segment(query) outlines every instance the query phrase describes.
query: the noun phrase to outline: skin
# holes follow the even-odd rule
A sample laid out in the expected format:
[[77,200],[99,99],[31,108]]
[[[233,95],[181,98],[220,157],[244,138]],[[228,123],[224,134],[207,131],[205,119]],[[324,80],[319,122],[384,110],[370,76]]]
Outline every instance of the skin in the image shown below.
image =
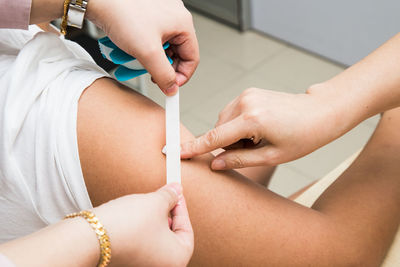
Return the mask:
[[[90,20],[104,31],[118,47],[138,59],[149,72],[162,91],[169,96],[175,94],[180,86],[184,85],[192,76],[199,62],[199,49],[191,15],[180,0],[113,0],[112,4],[106,0],[90,0],[87,7],[86,18]],[[47,22],[62,17],[64,0],[32,0],[30,19],[31,24]],[[174,61],[172,67],[169,62],[162,47],[164,42],[169,42],[171,46],[167,53]]]
[[[198,138],[182,144],[182,158],[186,159],[221,148],[227,148],[226,152],[221,154],[212,161],[211,168],[217,170],[234,169],[253,166],[273,166],[297,159],[308,154],[341,136],[369,117],[399,106],[400,102],[400,77],[399,73],[400,65],[400,33],[391,39],[363,60],[328,81],[311,86],[305,94],[291,94],[255,88],[248,89],[226,106],[220,114],[216,127]],[[243,146],[243,139],[252,139],[257,145]]]
[[[357,160],[319,199],[311,210],[275,194],[234,171],[213,172],[209,167],[214,156],[207,154],[182,162],[182,182],[195,235],[195,249],[190,266],[317,266],[379,266],[385,255],[399,226],[400,217],[400,168],[398,161],[400,154],[400,134],[394,125],[400,124],[400,110],[393,110],[384,115],[378,129]],[[98,205],[125,194],[151,192],[165,183],[165,158],[161,151],[165,144],[164,111],[151,101],[108,79],[100,79],[87,89],[80,99],[78,117],[78,138],[80,159],[88,191],[94,205]],[[182,126],[182,139],[188,141],[195,138]]]
[[[153,193],[125,196],[102,205],[92,210],[99,220],[104,226],[111,241],[111,261],[109,266],[186,266],[193,252],[193,232],[190,222],[181,186],[177,184],[170,184]],[[95,266],[99,263],[100,255],[99,242],[93,230],[85,220],[80,217],[61,221],[25,237],[0,245],[0,252],[13,262],[17,266]],[[158,252],[157,257],[153,257],[154,251]],[[172,217],[167,217],[170,212]]]

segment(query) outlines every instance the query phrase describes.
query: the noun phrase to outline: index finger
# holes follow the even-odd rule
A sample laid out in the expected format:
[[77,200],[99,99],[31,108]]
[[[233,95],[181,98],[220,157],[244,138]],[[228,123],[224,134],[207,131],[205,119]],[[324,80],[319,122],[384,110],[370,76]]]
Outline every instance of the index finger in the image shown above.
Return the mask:
[[205,134],[195,139],[195,140],[184,143],[181,146],[181,159],[187,159],[199,155],[210,152],[219,148],[226,147],[235,143],[242,139],[247,138],[251,138],[251,134],[247,127],[244,124],[244,120],[240,117],[236,118],[209,131]]
[[174,95],[178,89],[178,85],[176,79],[176,74],[167,57],[162,45],[161,41],[153,41],[153,43],[149,44],[148,47],[143,48],[145,51],[141,53],[138,53],[137,58],[144,67],[151,75],[157,84],[163,92],[167,95]]

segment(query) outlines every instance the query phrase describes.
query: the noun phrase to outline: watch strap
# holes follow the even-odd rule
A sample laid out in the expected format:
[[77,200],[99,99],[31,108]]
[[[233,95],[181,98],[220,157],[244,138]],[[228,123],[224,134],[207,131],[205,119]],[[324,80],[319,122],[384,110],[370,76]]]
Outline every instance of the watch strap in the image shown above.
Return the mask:
[[80,29],[82,28],[85,15],[87,7],[88,1],[89,0],[71,0],[70,5],[69,3],[68,18],[68,26],[72,26]]

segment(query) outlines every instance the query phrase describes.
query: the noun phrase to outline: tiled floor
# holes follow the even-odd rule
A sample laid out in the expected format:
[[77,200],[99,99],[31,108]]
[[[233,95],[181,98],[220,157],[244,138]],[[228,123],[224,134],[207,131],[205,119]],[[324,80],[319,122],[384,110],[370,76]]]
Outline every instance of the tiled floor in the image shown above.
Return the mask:
[[[304,92],[307,87],[313,84],[327,79],[342,71],[343,67],[270,38],[251,31],[242,33],[200,15],[194,13],[194,20],[201,51],[201,62],[195,75],[192,79],[181,91],[181,115],[182,121],[195,135],[199,135],[213,127],[219,112],[227,103],[242,92],[245,88],[254,87],[296,93]],[[352,131],[341,138],[317,151],[301,159],[280,166],[274,176],[270,188],[281,195],[287,196],[326,174],[341,162],[364,145],[373,131],[378,119],[375,117],[363,123]],[[150,82],[149,77],[145,77],[149,97],[163,106],[164,98],[159,89]]]

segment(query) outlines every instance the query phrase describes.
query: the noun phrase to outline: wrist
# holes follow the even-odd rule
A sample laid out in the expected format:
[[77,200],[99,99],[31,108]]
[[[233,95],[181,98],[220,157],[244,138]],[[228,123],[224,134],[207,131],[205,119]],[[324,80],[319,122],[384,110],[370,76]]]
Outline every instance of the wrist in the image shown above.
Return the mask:
[[65,238],[69,237],[72,240],[71,244],[67,243],[70,249],[69,256],[74,258],[79,259],[80,263],[85,263],[84,267],[85,266],[97,266],[98,263],[101,256],[100,253],[99,242],[93,230],[85,219],[79,217],[71,219],[60,221],[60,228],[65,234]]
[[41,23],[48,22],[55,19],[61,18],[63,14],[63,6],[64,0],[50,0],[44,1],[36,0],[32,0],[31,7],[30,15],[30,19],[29,23],[32,24],[36,24]]
[[[147,238],[139,229],[143,229],[137,224],[139,220],[133,219],[129,216],[129,212],[123,212],[118,206],[120,205],[113,205],[116,201],[112,201],[101,205],[92,210],[105,228],[110,239],[112,252],[112,258],[111,262],[113,266],[126,266],[127,259],[128,257],[131,264],[137,263],[136,260],[138,260],[143,243],[141,241]],[[129,222],[129,227],[126,229],[127,219]],[[130,237],[134,237],[134,241],[130,241]],[[135,216],[135,218],[140,218],[140,216]],[[135,258],[130,257],[135,254]]]
[[[126,244],[123,242],[121,242],[121,234],[118,228],[116,228],[120,225],[116,225],[115,222],[116,219],[114,214],[112,213],[110,208],[107,203],[99,206],[91,210],[96,216],[106,230],[111,244],[112,254],[111,261],[113,266],[123,266],[120,260],[123,255],[123,248]],[[123,236],[128,233],[122,233]]]
[[[4,244],[0,248],[1,253],[5,255],[17,266],[42,266],[44,262],[49,266],[55,266],[61,262],[67,266],[96,266],[100,256],[100,252],[96,236],[84,220],[77,218],[76,219],[64,220],[29,235]],[[49,253],[43,253],[44,250]]]
[[99,244],[101,257],[100,257],[98,262],[98,266],[106,266],[110,263],[111,257],[111,248],[110,239],[104,226],[98,218],[92,211],[85,210],[83,211],[77,212],[69,214],[63,219],[83,218],[92,229],[96,236],[98,240]]
[[328,81],[310,86],[307,92],[315,101],[323,112],[321,112],[326,129],[330,134],[332,141],[349,131],[368,117],[362,112],[362,102],[354,96],[343,86],[338,86]]

